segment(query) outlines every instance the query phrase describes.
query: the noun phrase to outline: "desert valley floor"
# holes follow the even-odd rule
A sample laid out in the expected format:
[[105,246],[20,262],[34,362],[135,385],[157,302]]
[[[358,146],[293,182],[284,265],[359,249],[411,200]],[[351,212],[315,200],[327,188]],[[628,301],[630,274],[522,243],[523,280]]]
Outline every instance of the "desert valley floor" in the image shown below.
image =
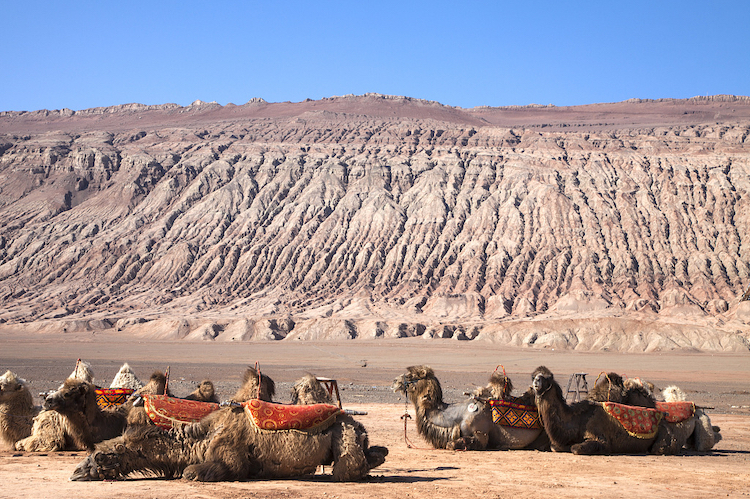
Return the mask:
[[[259,342],[225,343],[145,341],[112,334],[21,335],[4,333],[0,338],[0,368],[13,370],[30,382],[33,394],[56,386],[70,373],[78,357],[92,363],[98,384],[107,386],[122,363],[127,361],[143,380],[153,371],[170,368],[170,386],[177,395],[187,394],[204,377],[213,380],[222,399],[235,391],[246,366],[258,362],[262,371],[277,381],[277,402],[288,401],[290,383],[307,372],[337,379],[344,407],[368,412],[358,418],[367,427],[372,445],[386,445],[390,452],[386,462],[361,483],[331,483],[328,469],[320,469],[316,475],[299,479],[205,484],[155,478],[135,478],[114,482],[68,482],[68,478],[86,452],[23,453],[0,450],[1,498],[65,498],[156,497],[160,498],[323,497],[419,498],[446,494],[454,498],[493,497],[743,497],[750,496],[750,365],[747,354],[725,354],[669,352],[642,354],[558,351],[547,349],[509,349],[488,343],[414,339],[331,342]],[[407,425],[408,436],[417,448],[408,448],[404,440],[404,401],[390,390],[391,381],[408,365],[431,364],[440,379],[448,402],[457,401],[472,387],[485,384],[490,373],[501,364],[513,380],[517,391],[527,388],[531,371],[540,364],[548,366],[564,388],[571,373],[584,371],[591,386],[601,371],[611,371],[652,381],[659,387],[677,383],[699,405],[708,406],[713,424],[720,426],[723,438],[709,454],[686,453],[678,456],[631,455],[598,457],[528,451],[457,452],[431,449],[417,434],[413,420]]]

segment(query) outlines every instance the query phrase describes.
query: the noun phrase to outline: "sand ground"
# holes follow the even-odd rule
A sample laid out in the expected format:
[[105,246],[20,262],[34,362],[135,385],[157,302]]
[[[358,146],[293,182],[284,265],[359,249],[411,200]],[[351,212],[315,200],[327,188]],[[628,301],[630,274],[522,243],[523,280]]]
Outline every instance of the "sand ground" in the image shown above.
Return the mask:
[[[62,452],[41,454],[0,451],[0,498],[199,497],[203,498],[278,497],[346,498],[351,497],[417,498],[448,494],[454,498],[485,497],[683,497],[750,497],[750,359],[749,355],[684,353],[619,354],[610,352],[590,353],[529,349],[511,349],[489,344],[443,340],[408,339],[337,342],[268,342],[226,343],[145,341],[109,333],[58,335],[0,335],[0,370],[11,369],[29,381],[34,393],[57,386],[71,372],[78,357],[92,363],[98,384],[107,386],[123,361],[127,361],[143,380],[153,371],[170,367],[170,385],[177,395],[187,394],[203,378],[213,379],[221,398],[228,398],[239,384],[245,366],[258,362],[263,372],[277,381],[277,401],[286,402],[290,384],[306,372],[338,379],[344,407],[368,412],[358,418],[367,426],[372,444],[388,446],[390,453],[386,462],[363,483],[330,483],[330,469],[320,469],[317,475],[300,479],[207,484],[150,478],[111,482],[69,483],[68,478],[86,452]],[[406,430],[417,448],[407,448],[404,439],[404,401],[390,390],[391,380],[411,364],[428,364],[434,368],[443,385],[447,402],[458,400],[475,385],[483,385],[495,367],[502,364],[520,392],[528,386],[530,372],[542,363],[551,369],[564,388],[571,373],[586,372],[589,385],[605,370],[650,380],[660,387],[677,383],[697,404],[714,408],[708,411],[714,424],[720,426],[723,439],[710,454],[685,454],[677,456],[575,456],[570,454],[527,451],[456,452],[430,449],[418,436],[412,420]]]

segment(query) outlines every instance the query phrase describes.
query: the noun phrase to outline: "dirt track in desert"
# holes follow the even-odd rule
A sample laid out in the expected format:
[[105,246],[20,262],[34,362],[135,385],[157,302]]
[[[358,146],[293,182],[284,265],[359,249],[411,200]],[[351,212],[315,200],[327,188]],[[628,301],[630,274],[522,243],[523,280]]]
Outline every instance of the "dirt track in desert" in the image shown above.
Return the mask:
[[[256,342],[231,345],[184,342],[135,341],[122,336],[92,335],[25,336],[5,335],[1,336],[0,368],[13,370],[28,380],[35,392],[54,387],[71,371],[78,356],[92,363],[99,384],[108,384],[122,362],[127,360],[141,378],[170,366],[170,385],[177,395],[186,393],[204,377],[214,380],[223,399],[236,389],[245,366],[259,362],[262,370],[277,381],[277,401],[287,401],[289,384],[306,372],[338,379],[344,407],[368,412],[359,418],[369,430],[371,444],[388,446],[390,453],[386,462],[363,483],[330,483],[330,469],[320,469],[317,475],[300,479],[208,484],[153,478],[133,478],[118,482],[69,483],[68,477],[86,452],[20,453],[5,450],[0,452],[1,498],[55,498],[144,497],[175,498],[188,496],[209,498],[260,497],[428,497],[437,493],[458,498],[481,497],[677,497],[741,497],[750,495],[750,386],[747,382],[750,366],[746,355],[677,353],[655,354],[584,353],[564,351],[501,348],[497,345],[422,339],[334,342]],[[571,372],[587,372],[590,385],[600,371],[607,370],[651,380],[661,388],[672,382],[684,388],[696,404],[714,407],[709,413],[714,424],[720,426],[723,438],[709,455],[687,454],[676,456],[615,456],[597,457],[527,451],[456,452],[430,449],[418,436],[412,420],[407,427],[409,439],[419,448],[408,448],[404,441],[404,403],[390,389],[391,380],[410,364],[431,364],[444,386],[446,401],[458,401],[466,389],[485,383],[491,371],[502,363],[519,391],[527,387],[529,373],[540,364],[548,365],[564,387]]]

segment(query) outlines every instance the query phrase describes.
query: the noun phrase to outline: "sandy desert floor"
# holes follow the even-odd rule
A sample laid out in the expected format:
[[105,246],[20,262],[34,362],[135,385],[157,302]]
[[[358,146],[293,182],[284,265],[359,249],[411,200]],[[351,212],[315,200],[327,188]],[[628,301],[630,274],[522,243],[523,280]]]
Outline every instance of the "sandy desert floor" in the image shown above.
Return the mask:
[[[99,385],[107,385],[125,360],[143,380],[153,371],[170,367],[170,385],[177,395],[187,394],[203,378],[213,379],[221,398],[228,398],[238,386],[245,367],[259,362],[261,369],[278,383],[276,401],[287,401],[290,384],[306,372],[337,379],[344,407],[368,412],[359,418],[368,428],[371,444],[388,446],[390,453],[384,465],[372,471],[370,479],[360,483],[330,483],[330,469],[320,469],[316,475],[299,479],[208,484],[150,478],[110,482],[68,482],[68,478],[86,452],[62,452],[38,454],[0,450],[0,498],[86,498],[113,497],[164,498],[317,497],[321,498],[378,497],[420,498],[440,494],[456,498],[483,497],[707,497],[750,497],[750,355],[680,353],[624,354],[502,348],[496,345],[445,340],[410,339],[337,342],[285,342],[209,343],[143,341],[110,334],[90,333],[53,336],[0,334],[0,370],[11,369],[29,381],[34,393],[55,387],[71,372],[78,357],[92,363]],[[457,452],[431,449],[418,437],[413,420],[407,428],[409,437],[418,448],[407,448],[404,439],[404,401],[390,390],[391,380],[412,364],[428,364],[434,368],[443,385],[447,402],[457,401],[475,385],[483,385],[496,366],[502,364],[520,392],[528,386],[530,373],[540,364],[549,367],[564,388],[571,373],[586,372],[590,386],[602,370],[650,380],[660,387],[676,383],[699,405],[708,406],[713,424],[720,426],[723,437],[712,453],[671,456],[575,456],[570,454],[527,451]]]

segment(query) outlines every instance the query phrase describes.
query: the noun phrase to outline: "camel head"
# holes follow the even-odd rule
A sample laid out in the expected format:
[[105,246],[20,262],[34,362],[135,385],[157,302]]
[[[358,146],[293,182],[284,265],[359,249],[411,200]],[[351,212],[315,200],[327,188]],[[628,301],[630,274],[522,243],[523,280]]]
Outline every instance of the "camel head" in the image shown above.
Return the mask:
[[626,392],[622,376],[613,372],[600,374],[594,386],[589,392],[588,399],[599,402],[605,402],[624,403],[626,396]]
[[213,383],[209,380],[203,380],[198,387],[192,393],[185,397],[185,399],[190,400],[194,400],[204,402],[212,402],[217,403],[219,402],[218,398],[215,393],[215,389]]
[[167,388],[167,379],[165,374],[156,370],[151,376],[148,383],[133,393],[133,397],[145,395],[167,395],[172,396],[172,395]]
[[98,410],[94,385],[82,380],[72,378],[68,378],[58,390],[45,397],[43,407],[47,410],[53,410],[65,415],[82,414],[90,421],[94,419]]
[[260,390],[258,389],[259,383],[259,373],[254,367],[248,367],[243,377],[243,383],[232,399],[234,402],[243,402],[257,398],[261,400],[270,402],[275,394],[275,383],[268,375],[261,374],[260,379]]
[[532,373],[532,387],[535,393],[536,397],[539,397],[555,386],[561,391],[554,378],[554,376],[550,370],[544,366],[540,366]]
[[436,408],[443,403],[441,386],[434,373],[433,369],[428,366],[421,365],[407,367],[407,372],[395,378],[392,384],[392,388],[394,392],[403,394],[413,403],[426,409],[431,409]]
[[296,381],[291,390],[291,404],[298,405],[306,405],[322,403],[330,404],[334,403],[332,396],[327,391],[318,380],[317,377],[311,374],[307,374]]
[[77,466],[69,480],[76,481],[113,480],[125,477],[133,470],[138,470],[142,473],[170,477],[178,476],[178,471],[169,460],[167,449],[171,446],[169,433],[165,432],[154,426],[135,426],[127,428],[121,436],[99,443],[94,451]]
[[16,394],[25,390],[28,391],[28,387],[26,381],[19,377],[14,373],[8,370],[4,375],[0,376],[0,401],[3,401],[7,398],[14,397]]

